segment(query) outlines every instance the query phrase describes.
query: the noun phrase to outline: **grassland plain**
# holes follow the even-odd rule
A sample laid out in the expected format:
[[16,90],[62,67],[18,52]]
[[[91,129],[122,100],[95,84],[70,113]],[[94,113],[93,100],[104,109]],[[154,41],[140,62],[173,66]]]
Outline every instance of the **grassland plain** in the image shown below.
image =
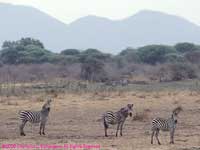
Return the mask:
[[[7,97],[1,96],[0,101],[0,144],[42,144],[55,144],[59,145],[68,144],[101,144],[101,150],[195,150],[200,149],[200,92],[194,90],[182,89],[177,89],[169,90],[169,87],[163,90],[153,90],[149,91],[139,90],[131,90],[119,92],[111,92],[105,94],[104,92],[86,93],[79,93],[79,94],[67,92],[58,94],[53,99],[52,107],[46,129],[46,136],[41,136],[38,134],[40,126],[28,124],[25,128],[26,136],[22,138],[19,134],[19,130],[18,111],[24,109],[39,110],[44,102],[45,97],[51,96],[44,93],[20,97],[21,96],[13,96]],[[160,135],[161,146],[157,145],[156,140],[152,146],[150,143],[150,123],[153,118],[157,116],[168,118],[171,114],[172,109],[180,105],[183,107],[183,112],[180,113],[177,129],[175,133],[175,145],[169,145],[169,132],[161,132]],[[104,112],[108,110],[116,111],[128,103],[134,103],[134,113],[133,118],[128,118],[124,126],[124,135],[121,137],[115,137],[115,132],[116,126],[111,127],[108,131],[109,137],[104,137],[104,131],[101,117]]]

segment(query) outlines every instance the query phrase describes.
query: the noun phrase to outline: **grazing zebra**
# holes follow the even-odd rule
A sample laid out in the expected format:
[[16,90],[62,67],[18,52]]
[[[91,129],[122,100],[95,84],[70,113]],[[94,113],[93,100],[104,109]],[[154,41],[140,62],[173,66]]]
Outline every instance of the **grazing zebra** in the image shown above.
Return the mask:
[[118,135],[118,131],[120,127],[120,134],[122,137],[122,131],[123,125],[125,121],[129,114],[131,118],[133,109],[133,104],[128,104],[127,106],[122,108],[118,111],[116,112],[108,111],[103,115],[103,119],[104,125],[105,134],[106,138],[108,136],[107,134],[107,130],[109,126],[109,124],[113,125],[117,124],[116,138]]
[[180,107],[178,107],[174,109],[170,118],[166,119],[160,118],[156,118],[152,120],[152,126],[151,130],[152,130],[151,140],[151,144],[153,144],[153,141],[154,133],[159,145],[161,144],[158,138],[158,135],[160,130],[165,131],[169,131],[170,133],[170,144],[174,144],[174,135],[176,127],[177,122],[177,118],[180,111],[182,111],[182,108]]
[[[45,131],[45,125],[47,121],[50,110],[50,104],[52,100],[50,98],[43,106],[41,110],[39,111],[28,111],[24,110],[19,112],[19,117],[21,121],[20,128],[20,134],[21,136],[25,136],[25,134],[23,130],[25,126],[25,125],[27,122],[34,123],[40,123],[40,129],[39,133],[41,136],[41,134],[45,135],[44,129]],[[41,132],[42,129],[42,134]]]

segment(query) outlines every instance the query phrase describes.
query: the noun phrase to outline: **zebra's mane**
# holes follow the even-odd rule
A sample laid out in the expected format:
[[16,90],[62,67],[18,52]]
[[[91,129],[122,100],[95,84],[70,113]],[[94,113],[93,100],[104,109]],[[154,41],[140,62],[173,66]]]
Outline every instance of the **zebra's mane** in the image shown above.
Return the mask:
[[127,107],[124,107],[120,109],[120,112],[123,112],[127,110]]

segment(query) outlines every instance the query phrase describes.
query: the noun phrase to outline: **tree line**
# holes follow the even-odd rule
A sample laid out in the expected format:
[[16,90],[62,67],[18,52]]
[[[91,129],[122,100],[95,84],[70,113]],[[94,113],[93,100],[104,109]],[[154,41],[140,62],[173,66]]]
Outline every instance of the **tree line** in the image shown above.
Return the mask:
[[[5,41],[2,46],[0,53],[0,61],[1,67],[5,65],[18,65],[44,64],[46,63],[55,65],[64,66],[68,66],[77,64],[78,68],[75,69],[80,71],[78,72],[80,79],[96,81],[105,81],[111,78],[117,78],[122,75],[133,74],[141,73],[141,72],[149,74],[152,70],[157,73],[157,77],[159,77],[159,81],[170,80],[181,80],[187,78],[196,78],[198,75],[199,66],[200,62],[200,46],[192,43],[186,42],[182,43],[178,43],[173,46],[165,45],[149,45],[137,48],[133,48],[129,47],[123,50],[119,53],[115,55],[101,52],[100,50],[94,49],[81,50],[75,49],[69,49],[63,50],[59,53],[54,53],[46,49],[43,43],[37,39],[29,38],[23,38],[16,41]],[[151,68],[147,72],[147,68]]]

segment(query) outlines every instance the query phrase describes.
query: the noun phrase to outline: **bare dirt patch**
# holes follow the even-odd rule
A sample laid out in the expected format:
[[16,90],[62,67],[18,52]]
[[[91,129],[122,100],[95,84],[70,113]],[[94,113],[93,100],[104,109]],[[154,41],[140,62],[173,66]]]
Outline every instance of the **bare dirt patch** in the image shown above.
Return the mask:
[[[161,92],[147,92],[149,93],[141,92],[125,92],[119,96],[118,92],[112,93],[106,96],[99,94],[96,95],[92,94],[60,94],[54,99],[48,122],[46,129],[46,136],[41,136],[38,134],[39,126],[28,124],[25,128],[26,137],[21,137],[18,130],[19,124],[17,117],[18,111],[23,109],[40,110],[44,100],[39,99],[39,95],[23,99],[15,97],[10,100],[6,101],[6,98],[2,97],[3,101],[0,105],[0,144],[6,143],[25,144],[65,144],[69,143],[86,144],[100,144],[102,150],[191,150],[197,150],[200,146],[200,108],[199,99],[200,95],[198,93],[191,95],[189,91],[176,91],[175,94],[172,92],[165,91]],[[172,109],[178,105],[182,105],[184,111],[180,113],[177,129],[175,135],[175,145],[169,145],[169,133],[165,132],[161,132],[160,135],[161,146],[157,145],[155,140],[153,145],[150,144],[150,125],[151,119],[158,116],[162,117],[166,117],[170,116]],[[133,103],[134,105],[135,113],[133,118],[128,118],[125,124],[123,137],[115,137],[115,131],[116,127],[111,127],[108,131],[109,137],[104,137],[104,131],[101,119],[103,113],[108,110],[116,111],[128,103]]]

